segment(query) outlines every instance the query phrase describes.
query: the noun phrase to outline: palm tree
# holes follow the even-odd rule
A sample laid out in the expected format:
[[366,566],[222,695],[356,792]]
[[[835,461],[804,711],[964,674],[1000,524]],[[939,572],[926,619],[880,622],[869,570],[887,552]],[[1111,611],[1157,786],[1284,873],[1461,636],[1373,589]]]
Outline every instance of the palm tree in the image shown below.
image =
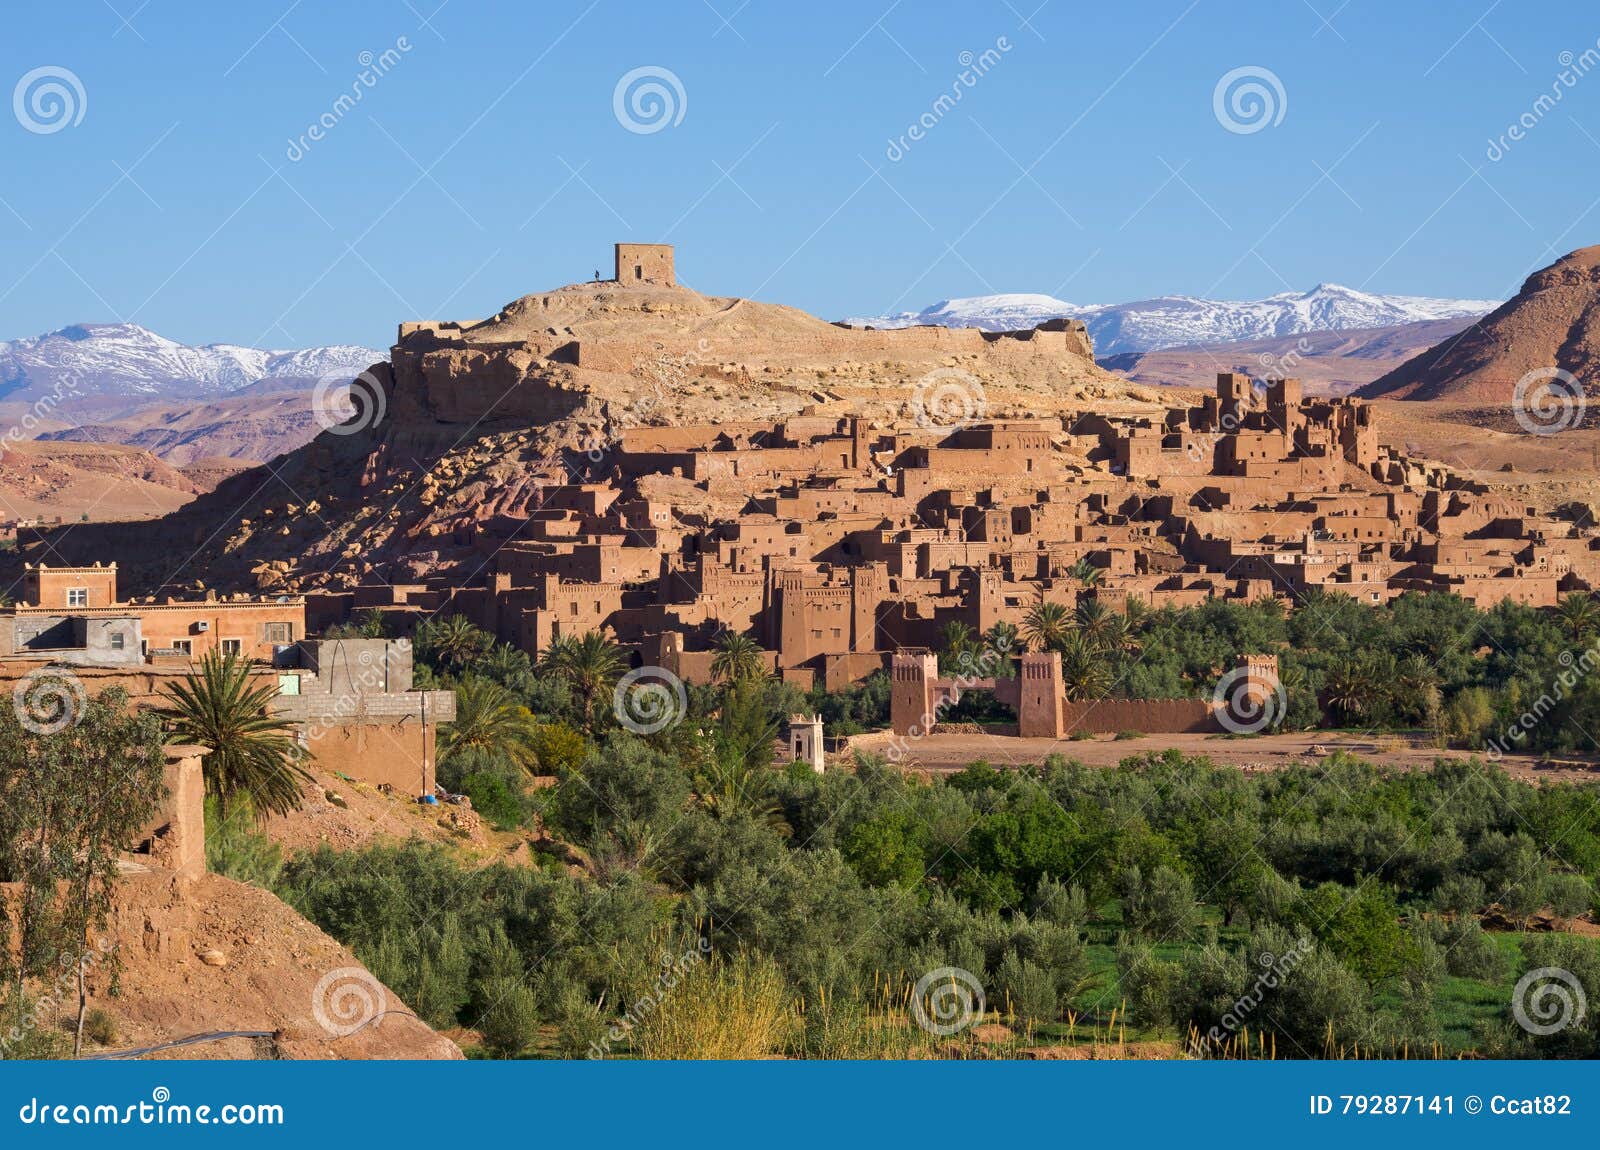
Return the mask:
[[942,669],[950,672],[961,673],[970,669],[974,644],[974,633],[968,625],[958,620],[951,620],[945,624],[940,633],[940,661]]
[[1112,684],[1111,668],[1103,651],[1078,631],[1068,631],[1060,645],[1063,677],[1067,698],[1072,701],[1101,698],[1107,694]]
[[425,623],[421,643],[451,669],[458,671],[467,666],[486,651],[493,642],[492,637],[461,615],[451,615]]
[[1431,722],[1438,715],[1441,705],[1440,677],[1433,663],[1420,653],[1413,653],[1400,661],[1395,671],[1393,692],[1400,707],[1410,715]]
[[585,726],[592,733],[595,727],[597,710],[611,701],[606,697],[622,672],[624,660],[621,650],[601,633],[590,631],[576,639],[570,636],[561,636],[552,641],[545,653],[542,662],[543,668],[566,683],[574,696],[582,702]]
[[1070,613],[1064,604],[1045,600],[1041,597],[1029,610],[1023,621],[1022,633],[1032,650],[1038,651],[1059,650],[1064,637],[1071,631]]
[[1328,706],[1346,719],[1358,718],[1369,710],[1373,702],[1374,691],[1368,668],[1364,661],[1352,658],[1343,661],[1332,669],[1325,681],[1325,692]]
[[1114,614],[1099,599],[1083,599],[1078,603],[1076,613],[1077,628],[1093,644],[1102,648],[1109,648],[1109,642],[1119,623],[1123,623],[1122,616]]
[[505,644],[497,644],[475,664],[477,672],[514,692],[521,692],[531,685],[532,665],[526,652]]
[[440,727],[437,744],[438,761],[443,765],[474,751],[516,765],[531,773],[537,762],[532,746],[536,724],[530,712],[502,685],[489,679],[469,675],[455,687],[456,715],[453,722]]
[[293,722],[269,715],[266,704],[279,693],[275,682],[250,685],[250,662],[236,655],[211,651],[202,658],[198,671],[188,671],[185,682],[168,684],[164,689],[171,704],[157,709],[157,714],[170,723],[171,742],[204,745],[203,771],[207,790],[216,796],[225,817],[231,804],[243,799],[257,814],[286,813],[301,805],[301,784],[310,777],[299,762],[301,755]]
[[1581,645],[1600,628],[1600,606],[1590,594],[1582,592],[1573,592],[1564,597],[1557,608],[1557,612],[1574,645]]
[[766,676],[766,667],[762,648],[749,636],[727,629],[717,636],[714,644],[716,651],[711,664],[711,670],[713,677],[731,685],[759,679]]
[[1085,589],[1089,589],[1098,586],[1102,579],[1102,570],[1089,563],[1087,559],[1079,559],[1068,571],[1069,575],[1079,581]]

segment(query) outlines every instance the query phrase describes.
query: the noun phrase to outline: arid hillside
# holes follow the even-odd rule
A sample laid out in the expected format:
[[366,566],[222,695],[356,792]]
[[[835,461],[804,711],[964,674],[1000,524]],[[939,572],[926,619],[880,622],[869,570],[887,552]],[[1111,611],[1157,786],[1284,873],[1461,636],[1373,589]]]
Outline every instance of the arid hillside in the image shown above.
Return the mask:
[[406,1004],[362,967],[355,956],[268,891],[214,874],[191,879],[160,871],[133,871],[120,879],[108,935],[123,941],[117,993],[112,994],[108,973],[98,965],[90,971],[91,1006],[109,1013],[116,1029],[109,1051],[141,1050],[216,1032],[250,1032],[242,1036],[178,1046],[145,1054],[144,1058],[459,1059],[460,1049],[415,1017]]
[[151,528],[78,530],[50,543],[61,549],[54,559],[116,555],[131,589],[148,592],[169,583],[278,588],[324,586],[370,578],[416,577],[448,569],[468,574],[483,563],[473,535],[499,518],[525,516],[543,478],[557,474],[567,483],[604,467],[607,450],[627,428],[780,419],[806,414],[863,416],[879,424],[953,425],[964,420],[1088,410],[1154,412],[1173,395],[1125,381],[1097,366],[1082,325],[1058,319],[1031,331],[1002,333],[932,328],[873,332],[832,325],[795,309],[659,285],[604,282],[523,297],[482,322],[404,324],[388,364],[376,365],[361,384],[360,412],[272,465],[235,476]]
[[316,419],[314,384],[308,381],[274,381],[204,401],[99,401],[61,408],[62,416],[76,420],[74,425],[40,433],[40,441],[120,444],[145,450],[179,468],[207,459],[232,459],[244,466],[264,462],[305,445],[324,428]]
[[1530,372],[1557,369],[1570,373],[1590,392],[1600,377],[1600,246],[1578,249],[1528,278],[1517,295],[1489,315],[1439,343],[1359,391],[1361,397],[1491,404],[1509,409],[1517,383]]
[[7,444],[0,458],[0,519],[60,518],[65,522],[98,522],[157,518],[172,512],[208,488],[203,481],[141,449],[113,444],[19,442]]

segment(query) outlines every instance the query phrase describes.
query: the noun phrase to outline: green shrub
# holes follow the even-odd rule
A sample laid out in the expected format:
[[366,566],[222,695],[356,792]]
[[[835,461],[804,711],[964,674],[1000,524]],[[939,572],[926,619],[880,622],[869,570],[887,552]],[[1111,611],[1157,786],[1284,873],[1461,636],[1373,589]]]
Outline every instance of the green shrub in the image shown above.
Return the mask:
[[505,773],[489,771],[477,771],[461,779],[460,788],[471,800],[473,809],[485,818],[497,829],[507,831],[515,829],[528,821],[531,813],[524,789],[517,787],[513,779],[507,778]]
[[256,828],[256,820],[247,799],[234,799],[226,817],[222,815],[218,798],[211,796],[205,799],[206,855],[207,866],[210,872],[270,889],[277,881],[283,866],[282,852],[277,843]]
[[84,1018],[84,1034],[91,1041],[102,1046],[109,1046],[115,1042],[117,1033],[115,1021],[112,1015],[100,1008],[94,1008],[87,1011]]

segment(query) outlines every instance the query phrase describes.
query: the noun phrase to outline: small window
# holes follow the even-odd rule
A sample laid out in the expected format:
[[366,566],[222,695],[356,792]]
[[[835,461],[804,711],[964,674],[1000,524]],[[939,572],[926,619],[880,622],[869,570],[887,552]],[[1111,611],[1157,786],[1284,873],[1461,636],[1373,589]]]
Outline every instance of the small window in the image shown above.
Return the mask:
[[192,641],[185,639],[174,641],[172,645],[174,650],[183,654],[192,654]]
[[224,655],[237,655],[242,653],[242,643],[240,639],[234,638],[225,638],[221,640],[221,650]]
[[125,635],[122,633],[112,633],[109,637],[109,643],[111,648],[115,650],[122,650],[125,646]]
[[87,606],[88,600],[87,588],[70,588],[67,592],[67,603],[69,607],[82,607]]
[[292,641],[292,624],[283,622],[261,624],[261,638],[263,642],[277,644],[286,644]]

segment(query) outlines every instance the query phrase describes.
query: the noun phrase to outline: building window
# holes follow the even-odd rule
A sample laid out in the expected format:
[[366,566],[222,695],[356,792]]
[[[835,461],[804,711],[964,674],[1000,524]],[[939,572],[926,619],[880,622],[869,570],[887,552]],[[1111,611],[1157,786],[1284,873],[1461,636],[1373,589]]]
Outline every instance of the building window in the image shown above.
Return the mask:
[[224,655],[238,655],[242,653],[242,640],[235,638],[225,638],[220,641],[221,645],[221,650]]
[[172,645],[174,650],[182,654],[188,655],[192,653],[192,641],[185,639],[183,640],[175,640]]
[[292,642],[292,624],[283,622],[261,624],[261,638],[263,642],[275,644],[286,644]]
[[111,648],[115,650],[122,650],[125,646],[125,635],[121,633],[112,633],[109,637],[109,643]]
[[88,603],[88,593],[86,588],[69,588],[67,591],[67,605],[70,607],[85,607]]

